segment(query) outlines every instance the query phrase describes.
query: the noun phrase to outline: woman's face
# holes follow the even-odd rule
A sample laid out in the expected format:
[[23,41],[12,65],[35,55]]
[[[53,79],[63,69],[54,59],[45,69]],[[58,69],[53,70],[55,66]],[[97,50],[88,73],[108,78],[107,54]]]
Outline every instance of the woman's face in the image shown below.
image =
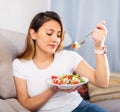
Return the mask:
[[39,49],[39,52],[43,52],[48,54],[52,54],[55,53],[55,52],[57,48],[60,43],[61,39],[61,35],[62,35],[60,24],[56,21],[55,20],[51,20],[49,21],[44,23],[39,29],[37,33],[35,32],[34,31],[34,36],[32,36],[35,41],[36,39],[36,53]]

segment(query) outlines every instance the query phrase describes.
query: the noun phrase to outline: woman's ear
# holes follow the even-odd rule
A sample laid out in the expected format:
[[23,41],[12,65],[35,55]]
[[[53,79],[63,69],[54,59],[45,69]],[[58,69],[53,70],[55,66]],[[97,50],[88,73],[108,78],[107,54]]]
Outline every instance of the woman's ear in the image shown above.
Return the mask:
[[35,33],[34,29],[30,29],[30,34],[32,39],[35,40],[36,40],[36,31]]

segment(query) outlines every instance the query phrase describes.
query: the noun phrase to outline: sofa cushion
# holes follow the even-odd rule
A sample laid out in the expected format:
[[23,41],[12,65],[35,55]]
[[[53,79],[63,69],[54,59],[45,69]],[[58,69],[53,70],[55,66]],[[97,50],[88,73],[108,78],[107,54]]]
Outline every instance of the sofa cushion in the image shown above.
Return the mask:
[[102,101],[94,102],[95,104],[100,106],[106,109],[107,110],[109,111],[107,112],[120,112],[120,107],[119,109],[120,105],[120,99],[112,99],[110,100],[106,100]]
[[111,73],[110,78],[110,82],[108,88],[104,89],[96,87],[90,84],[89,85],[88,89],[89,88],[90,101],[92,102],[95,102],[104,100],[119,99],[120,97],[120,74],[118,73]]
[[17,100],[13,98],[12,99],[8,99],[4,100],[16,111],[14,112],[30,112],[30,111],[23,107],[18,101],[19,100]]
[[5,98],[16,97],[16,93],[14,81],[13,79],[12,64],[13,59],[23,50],[25,42],[25,36],[24,34],[13,31],[8,30],[0,29],[0,97]]
[[15,110],[11,108],[11,107],[8,103],[1,99],[0,100],[0,112],[17,112]]

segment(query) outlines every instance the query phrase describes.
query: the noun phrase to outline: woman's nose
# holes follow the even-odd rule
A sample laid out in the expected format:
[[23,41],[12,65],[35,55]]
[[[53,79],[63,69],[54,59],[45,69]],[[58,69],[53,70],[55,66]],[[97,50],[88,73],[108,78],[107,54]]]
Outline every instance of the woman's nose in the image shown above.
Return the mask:
[[56,35],[52,37],[53,42],[54,41],[58,41],[58,36]]

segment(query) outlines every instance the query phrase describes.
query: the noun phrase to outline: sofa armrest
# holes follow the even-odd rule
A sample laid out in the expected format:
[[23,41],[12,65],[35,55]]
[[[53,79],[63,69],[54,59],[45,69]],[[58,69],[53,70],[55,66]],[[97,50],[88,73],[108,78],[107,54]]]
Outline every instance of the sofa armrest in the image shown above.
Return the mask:
[[11,98],[13,99],[8,99],[4,100],[16,111],[14,112],[31,112],[25,108],[19,103],[17,99]]
[[5,99],[7,100],[3,99],[0,99],[0,112],[30,112],[30,111],[23,107],[17,100],[18,99],[11,98],[13,99]]
[[120,73],[111,73],[110,75],[110,79],[108,88],[104,88],[106,89],[96,87],[91,84],[88,85],[89,92],[90,98],[90,102],[94,102],[106,100],[116,99],[120,99]]
[[0,99],[0,112],[17,112],[4,100]]

